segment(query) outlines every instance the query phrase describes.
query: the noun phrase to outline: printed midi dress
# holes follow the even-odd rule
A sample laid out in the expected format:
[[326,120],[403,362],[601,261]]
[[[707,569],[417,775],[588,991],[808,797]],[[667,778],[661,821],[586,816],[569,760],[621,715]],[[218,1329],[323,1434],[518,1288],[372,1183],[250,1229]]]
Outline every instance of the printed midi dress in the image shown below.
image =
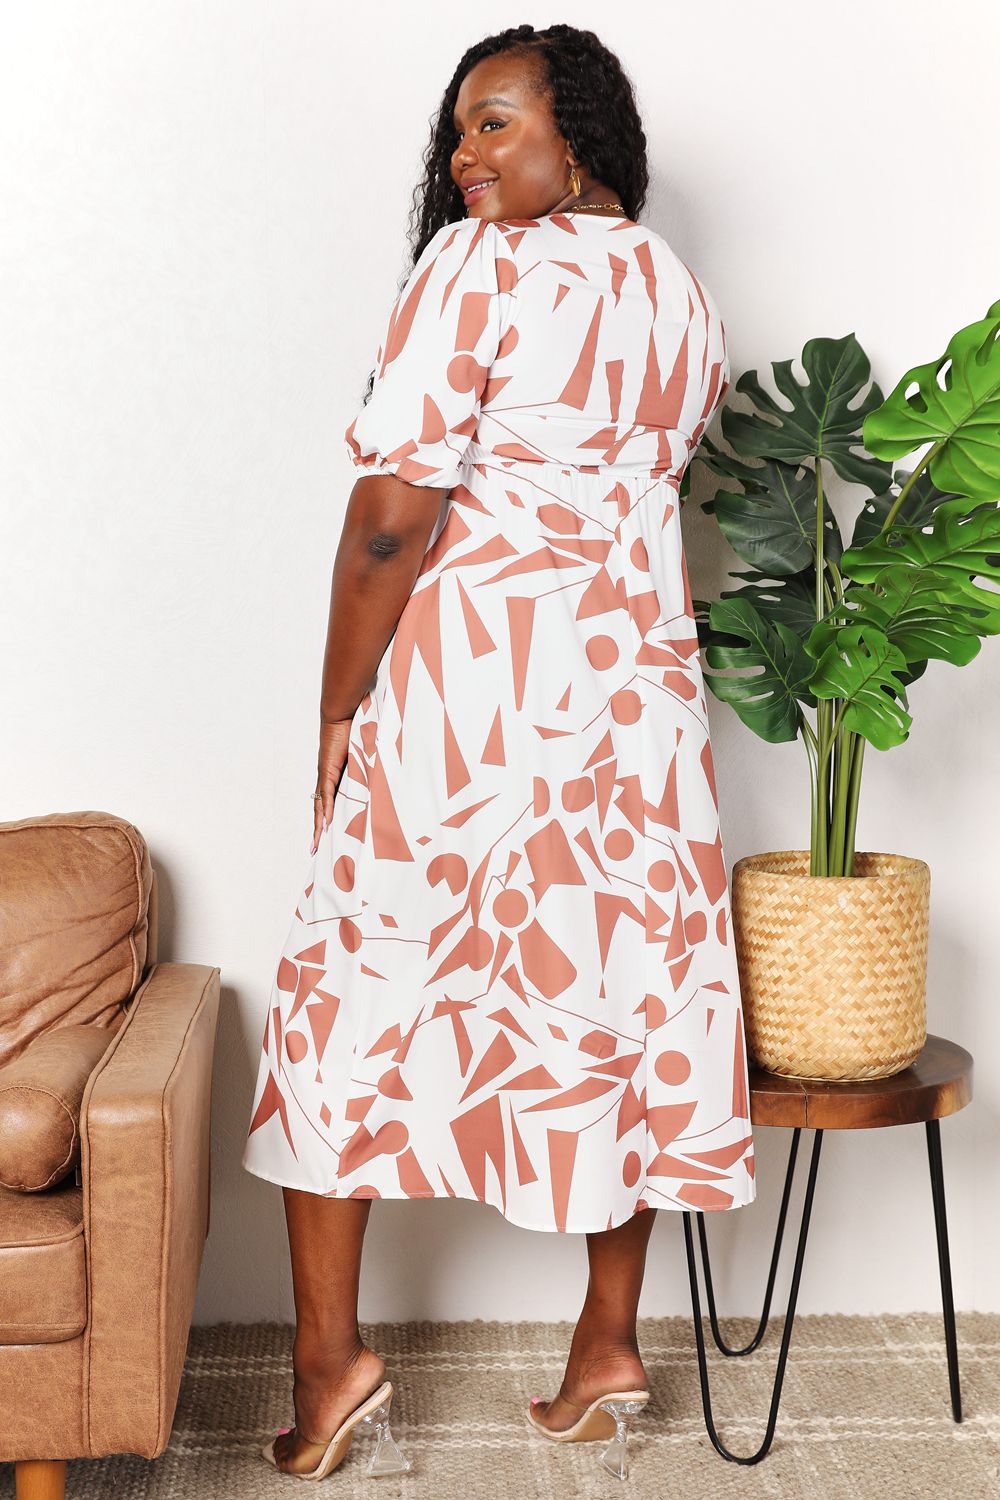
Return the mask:
[[680,527],[678,482],[730,380],[724,328],[711,295],[657,233],[625,217],[557,213],[536,219],[452,221],[429,240],[394,303],[375,359],[375,386],[344,435],[359,474],[385,474],[445,492],[416,583],[352,725],[347,761],[273,977],[243,1166],[276,1183],[335,1197],[478,1199],[525,1228],[583,1233],[616,1226],[644,1207],[719,1211],[749,1204],[756,1195],[744,1032],[705,695]]

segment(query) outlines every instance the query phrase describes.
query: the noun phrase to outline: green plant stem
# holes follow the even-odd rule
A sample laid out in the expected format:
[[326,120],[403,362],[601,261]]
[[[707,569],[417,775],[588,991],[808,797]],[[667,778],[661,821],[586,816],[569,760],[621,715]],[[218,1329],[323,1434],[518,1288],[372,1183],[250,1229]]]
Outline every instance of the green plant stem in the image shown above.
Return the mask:
[[803,714],[801,725],[803,737],[807,750],[814,753],[818,751],[818,742],[815,733]]
[[803,739],[808,759],[810,778],[810,798],[811,820],[810,845],[810,874],[815,874],[815,851],[817,846],[818,830],[817,749],[817,741],[814,733],[803,716]]
[[852,748],[849,794],[845,820],[845,836],[842,874],[849,875],[853,873],[853,860],[855,849],[855,838],[862,766],[866,742],[863,736],[854,734],[850,736],[855,742]]
[[838,873],[838,865],[842,858],[843,836],[838,816],[842,808],[843,762],[844,739],[842,735],[837,733],[838,719],[835,712],[832,733],[832,804],[828,852],[828,873]]
[[[829,700],[821,700],[816,707],[816,754],[811,787],[812,826],[810,874],[825,873],[828,856],[829,802],[829,730],[831,706]],[[816,488],[816,524],[814,558],[816,580],[815,599],[815,619],[822,619],[828,607],[829,589],[825,574],[824,537],[824,493],[821,461],[817,456],[815,468]]]
[[831,749],[840,738],[840,726],[848,704],[848,700],[834,699],[830,701],[832,707],[839,704],[830,732],[830,743],[826,748],[826,754],[829,755]]
[[844,598],[844,588],[842,575],[836,563],[831,559],[826,559],[826,565],[833,575],[835,581],[837,593],[837,604],[842,603]]
[[817,457],[815,470],[816,478],[816,521],[815,554],[816,584],[815,615],[817,622],[823,617],[826,609],[824,594],[826,583],[824,565],[825,556],[824,541],[824,494],[822,477],[821,460]]
[[832,806],[829,836],[828,873],[838,873],[843,855],[843,837],[842,816],[845,776],[845,734],[838,731],[847,700],[833,700],[834,715],[831,733],[833,752],[832,779]]
[[941,446],[944,440],[941,440],[930,448],[925,456],[919,462],[901,489],[899,494],[888,512],[878,535],[890,529],[910,490],[920,475]]
[[854,747],[857,736],[849,730],[837,735],[834,780],[834,802],[829,869],[828,874],[839,875],[846,873],[844,866],[847,846],[847,813],[850,797],[851,780],[850,775],[853,764]]
[[817,811],[815,860],[816,868],[812,873],[827,874],[829,854],[830,794],[829,756],[831,745],[830,724],[833,705],[830,700],[820,700],[817,711],[819,749],[816,772],[816,789]]

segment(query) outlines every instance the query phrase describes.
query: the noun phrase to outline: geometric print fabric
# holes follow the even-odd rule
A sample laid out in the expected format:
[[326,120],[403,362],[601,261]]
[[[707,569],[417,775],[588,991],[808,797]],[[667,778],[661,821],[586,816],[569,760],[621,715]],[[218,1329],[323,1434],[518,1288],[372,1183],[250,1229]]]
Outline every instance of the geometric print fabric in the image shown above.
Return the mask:
[[442,227],[425,248],[393,304],[376,357],[374,390],[344,434],[358,473],[386,473],[442,491],[442,505],[414,588],[354,721],[331,824],[318,843],[274,973],[243,1165],[261,1178],[330,1196],[477,1198],[523,1227],[576,1233],[616,1226],[644,1207],[723,1210],[753,1202],[755,1183],[743,1022],[705,695],[679,518],[678,481],[730,382],[725,330],[710,294],[659,235],[627,218],[556,214],[536,219],[462,220]]

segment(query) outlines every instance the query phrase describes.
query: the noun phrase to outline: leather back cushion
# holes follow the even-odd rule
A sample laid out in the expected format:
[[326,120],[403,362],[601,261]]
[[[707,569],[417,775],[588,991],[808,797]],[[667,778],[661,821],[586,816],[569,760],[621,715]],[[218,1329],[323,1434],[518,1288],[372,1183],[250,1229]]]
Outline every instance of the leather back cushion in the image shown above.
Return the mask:
[[59,1027],[34,1040],[17,1058],[0,1069],[0,1187],[27,1192],[38,1192],[59,1183],[75,1167],[80,1157],[79,1125],[82,1099],[86,1084],[118,1026],[75,1025]]
[[52,814],[0,824],[0,1066],[20,1054],[34,1038],[62,1025],[108,1025],[138,986],[146,959],[152,870],[148,848],[140,832],[125,819],[100,811]]

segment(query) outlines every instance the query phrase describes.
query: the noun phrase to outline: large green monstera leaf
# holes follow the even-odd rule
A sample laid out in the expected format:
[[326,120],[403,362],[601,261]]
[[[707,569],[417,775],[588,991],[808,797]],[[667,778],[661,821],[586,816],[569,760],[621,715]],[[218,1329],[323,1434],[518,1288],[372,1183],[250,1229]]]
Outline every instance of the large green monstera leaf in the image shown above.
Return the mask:
[[843,555],[843,567],[855,583],[876,583],[885,589],[896,582],[901,585],[907,574],[914,569],[931,571],[936,579],[941,602],[954,608],[980,636],[1000,633],[1000,506],[994,503],[971,506],[968,498],[961,497],[940,503],[934,513],[933,526],[929,533],[916,526],[895,529],[861,547],[848,549]]
[[[797,574],[816,561],[816,479],[813,471],[768,459],[753,468],[745,467],[741,477],[746,493],[719,490],[710,504],[721,529],[734,551],[767,578]],[[839,564],[844,545],[834,513],[824,497],[824,555]]]
[[[800,574],[771,581],[752,571],[733,571],[730,577],[752,580],[739,588],[721,591],[720,599],[742,599],[747,601],[771,624],[783,624],[795,632],[803,642],[815,624],[815,570],[810,566]],[[705,607],[706,618],[710,607],[706,600]]]
[[967,664],[981,650],[977,618],[972,618],[943,593],[938,575],[930,569],[911,568],[895,570],[887,569],[881,575],[881,589],[860,585],[849,586],[839,607],[813,627],[806,647],[812,655],[819,656],[846,625],[865,624],[881,632],[902,654],[908,670],[902,675],[907,685],[925,670],[929,658],[936,658],[958,666]]
[[[701,463],[714,472],[724,477],[736,477],[742,479],[744,473],[753,474],[752,466],[746,465],[720,449],[710,436],[704,435],[695,452],[692,462],[685,471],[681,483],[682,491],[684,481],[691,473],[695,462]],[[703,503],[703,509],[711,511],[711,499]]]
[[882,632],[867,624],[845,626],[838,630],[819,658],[810,685],[815,697],[823,699],[837,698],[843,700],[843,727],[861,735],[879,750],[886,750],[905,741],[912,720],[906,709],[906,690],[901,676],[907,666],[903,654]]
[[827,459],[841,477],[880,493],[889,488],[892,467],[883,460],[854,451],[861,447],[863,419],[883,404],[882,392],[874,381],[861,403],[851,406],[871,376],[870,363],[853,332],[841,339],[818,338],[807,341],[800,358],[809,383],[802,385],[792,373],[792,360],[772,362],[773,379],[779,392],[790,402],[791,410],[781,407],[761,385],[754,370],[745,372],[736,383],[734,391],[749,395],[759,410],[751,414],[724,409],[721,418],[722,432],[736,452],[746,458],[771,458],[796,467],[809,460]]
[[752,676],[730,677],[705,672],[705,680],[717,698],[730,704],[744,723],[764,740],[774,743],[796,739],[802,722],[800,702],[815,704],[807,683],[814,666],[797,635],[781,623],[772,625],[745,599],[716,600],[710,607],[709,620],[713,642],[705,650],[706,663],[714,669],[734,668],[754,671]]
[[884,459],[897,459],[930,442],[938,445],[929,460],[930,475],[939,489],[981,500],[995,500],[1000,494],[1000,299],[992,304],[984,318],[956,332],[942,357],[906,371],[881,407],[866,414],[862,436],[868,451]]
[[[930,525],[937,507],[947,499],[957,498],[953,493],[941,491],[934,483],[927,469],[916,477],[893,521],[893,528],[915,525],[921,527]],[[892,506],[911,475],[911,471],[896,471],[893,477],[893,488],[866,500],[855,522],[851,543],[851,547],[865,546],[881,532]],[[892,546],[891,533],[889,539]]]

